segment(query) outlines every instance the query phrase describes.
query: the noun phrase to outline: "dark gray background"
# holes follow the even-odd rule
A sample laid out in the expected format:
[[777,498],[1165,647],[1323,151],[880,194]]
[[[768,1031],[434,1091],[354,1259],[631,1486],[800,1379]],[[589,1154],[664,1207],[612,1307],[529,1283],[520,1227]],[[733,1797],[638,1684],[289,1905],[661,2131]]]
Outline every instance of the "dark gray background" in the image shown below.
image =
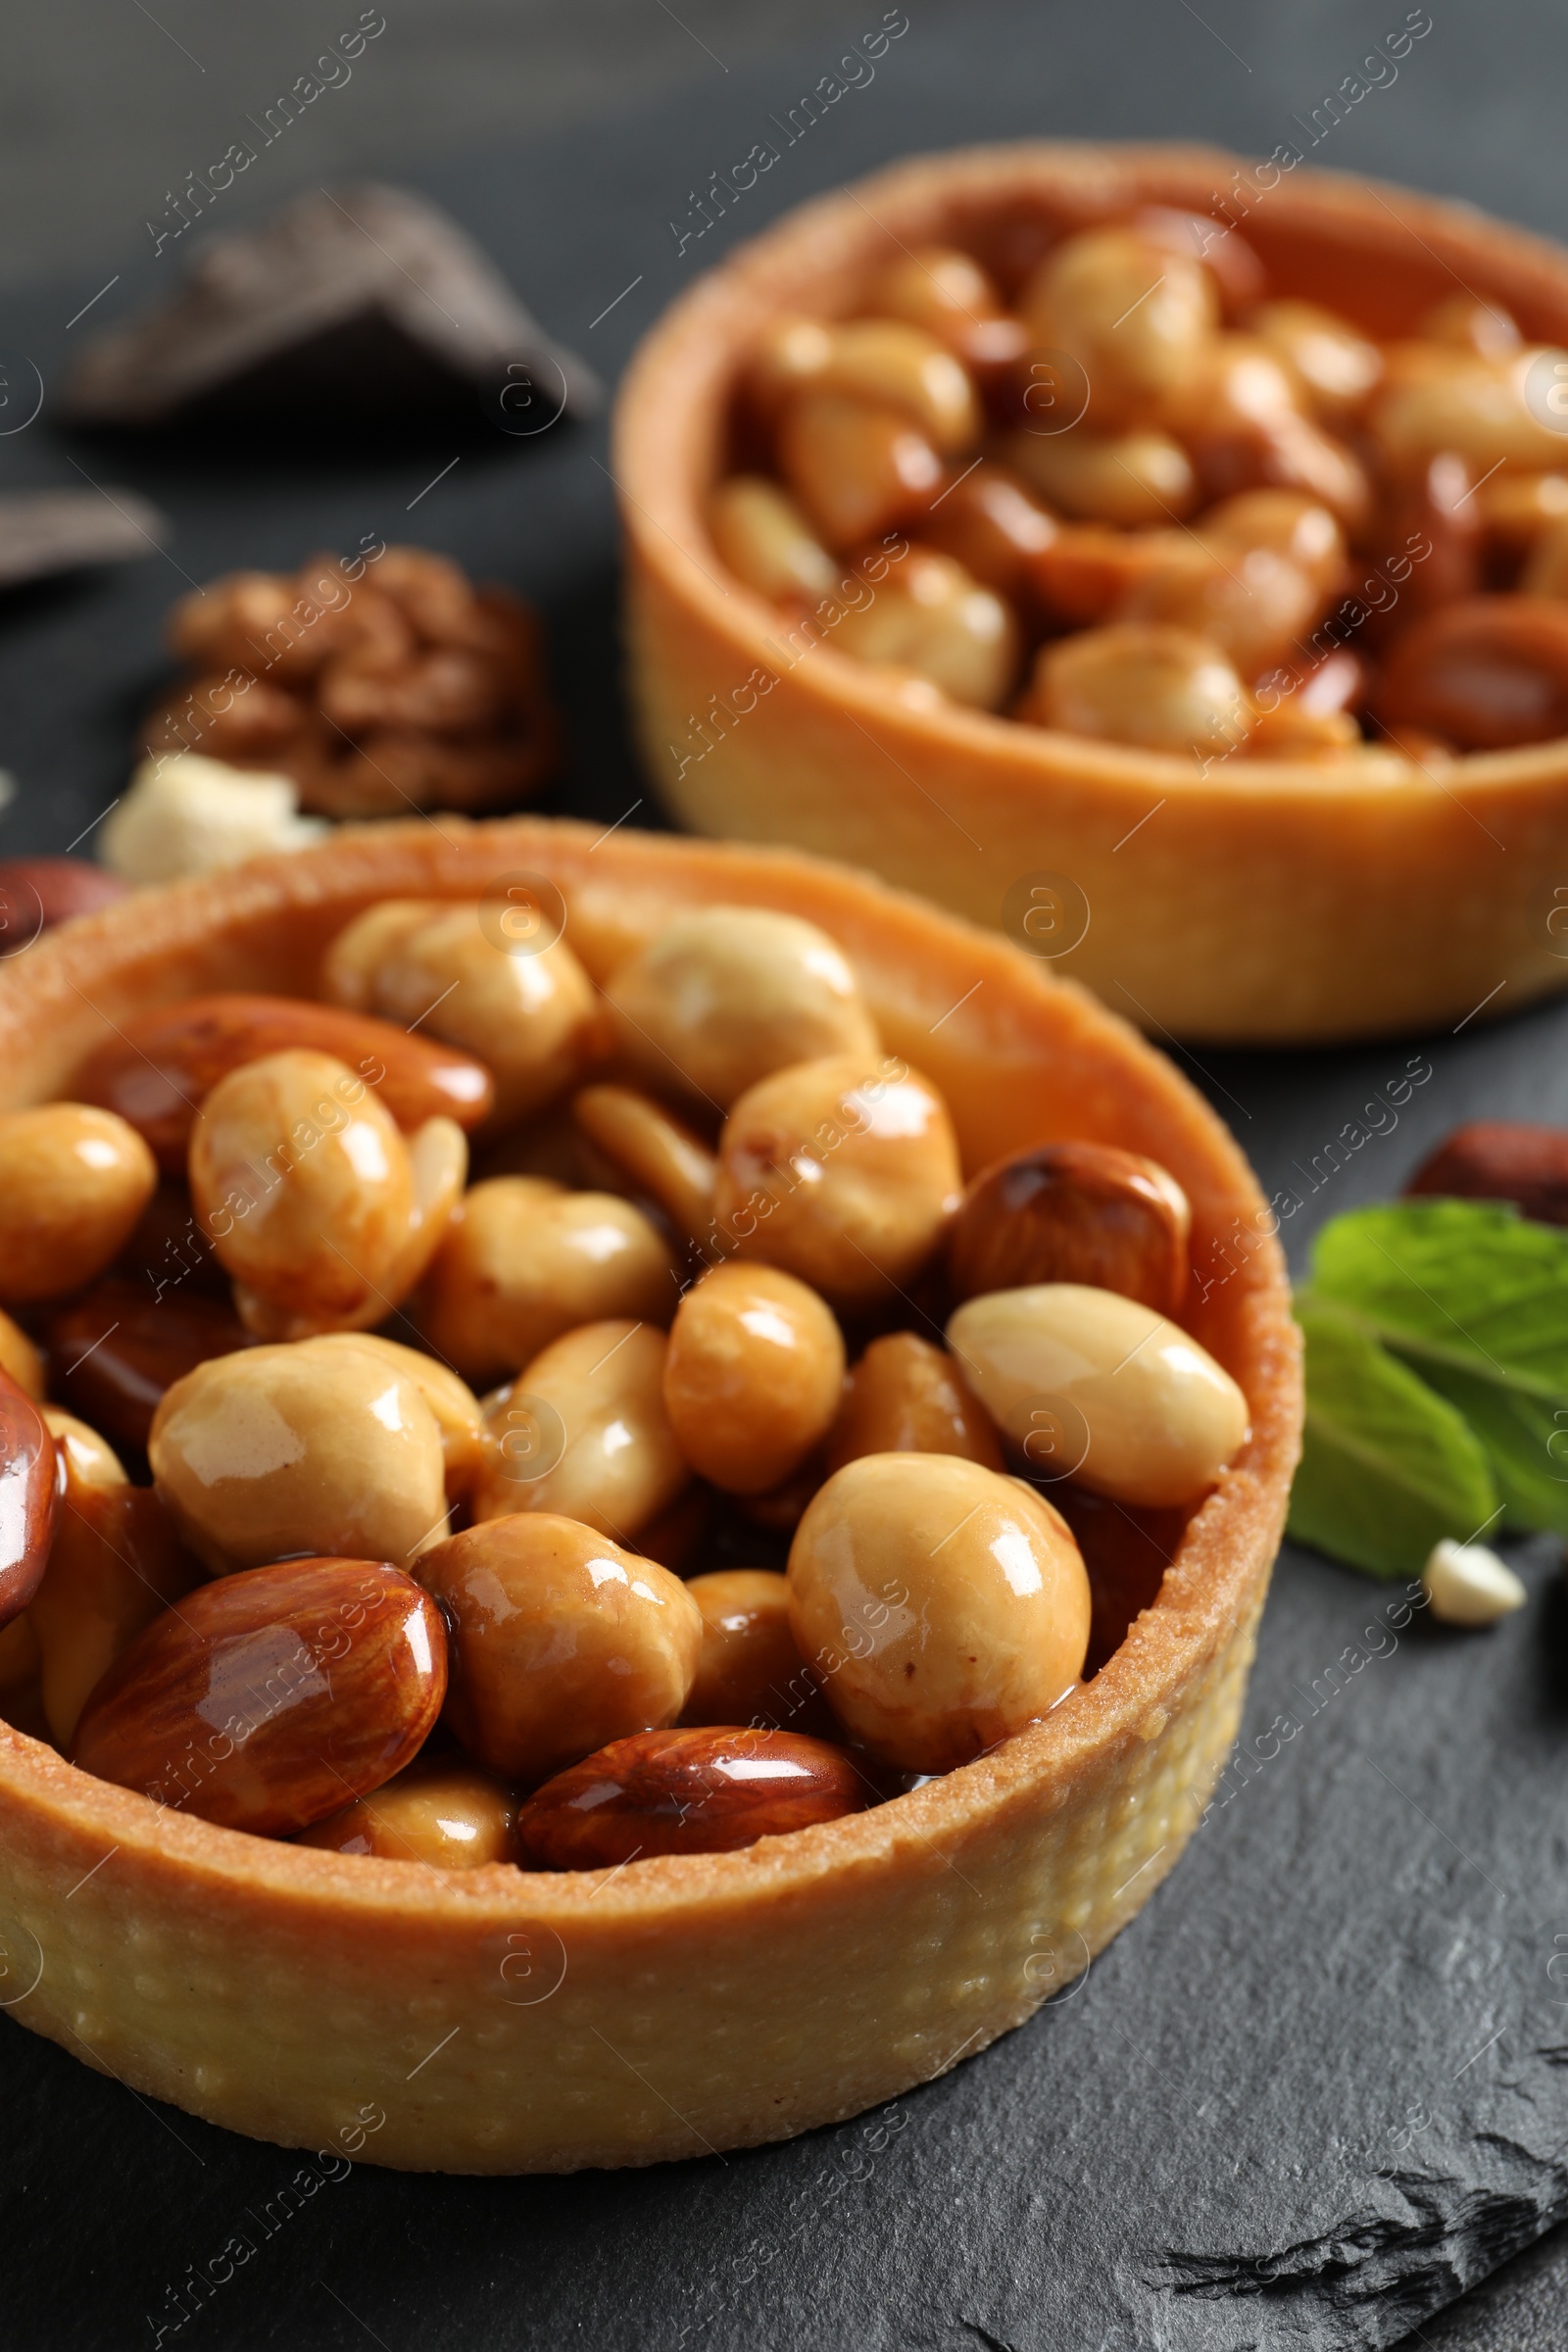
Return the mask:
[[[1560,2352],[1568,2247],[1536,2248],[1441,2317],[1431,2316],[1568,2209],[1568,1989],[1546,1972],[1568,1943],[1568,1827],[1562,1797],[1568,1631],[1556,1544],[1523,1547],[1532,1607],[1484,1640],[1383,1630],[1393,1594],[1288,1549],[1266,1619],[1242,1754],[1182,1869],[1074,1993],[947,2082],[899,2104],[900,2127],[866,2169],[855,2126],[778,2150],[630,2176],[479,2183],[355,2174],[319,2193],[179,2335],[197,2344],[429,2347],[572,2343],[669,2349],[1012,2346],[1018,2352],[1393,2344]],[[47,399],[75,341],[165,284],[178,248],[154,261],[145,225],[360,10],[64,0],[11,24],[0,116],[0,360],[9,385],[43,379],[43,415],[0,439],[0,485],[130,482],[175,522],[166,557],[0,601],[0,760],[20,781],[0,848],[66,847],[122,788],[131,721],[160,675],[162,615],[187,581],[379,532],[441,547],[543,602],[577,752],[552,806],[651,821],[616,703],[613,519],[602,426],[558,430],[529,445],[481,432],[384,444],[319,416],[233,447],[57,435]],[[612,379],[644,325],[718,250],[808,193],[910,149],[992,135],[1200,136],[1266,152],[1405,17],[1405,8],[1118,0],[1090,9],[909,2],[909,33],[710,236],[679,258],[666,223],[883,14],[815,0],[791,8],[386,0],[387,29],[214,212],[221,227],[350,171],[403,177],[451,206],[544,319]],[[151,2343],[170,2289],[291,2175],[294,2160],[148,2106],[28,2035],[0,2033],[10,2253],[0,2342],[68,2347]],[[1549,7],[1432,4],[1433,29],[1313,158],[1460,194],[1556,234],[1568,227],[1568,159],[1559,130],[1568,27]],[[1206,1056],[1197,1076],[1274,1189],[1288,1185],[1414,1052],[1433,1064],[1399,1123],[1312,1195],[1286,1232],[1294,1257],[1323,1215],[1389,1193],[1435,1139],[1475,1112],[1568,1118],[1568,1014],[1548,1010],[1494,1028],[1338,1055]],[[1351,1642],[1368,1661],[1332,1699],[1312,1697]],[[1260,1764],[1255,1741],[1294,1708],[1299,1734]]]

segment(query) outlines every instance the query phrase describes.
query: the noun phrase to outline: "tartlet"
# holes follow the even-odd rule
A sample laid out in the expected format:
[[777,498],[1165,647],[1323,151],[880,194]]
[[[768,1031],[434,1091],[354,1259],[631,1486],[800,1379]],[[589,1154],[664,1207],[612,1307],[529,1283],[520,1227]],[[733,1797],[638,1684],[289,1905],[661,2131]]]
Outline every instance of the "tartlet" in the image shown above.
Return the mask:
[[1500,1015],[1567,984],[1551,882],[1568,849],[1568,743],[1550,742],[1376,779],[1282,760],[1193,761],[1053,732],[923,697],[822,643],[796,660],[774,609],[725,571],[703,521],[704,499],[727,467],[730,405],[745,353],[768,322],[793,311],[829,318],[854,315],[871,271],[897,250],[940,241],[1019,267],[1051,237],[1152,204],[1236,219],[1280,294],[1319,300],[1382,336],[1410,331],[1425,309],[1457,285],[1506,306],[1531,341],[1568,343],[1568,256],[1467,209],[1349,176],[1263,166],[1200,147],[1028,144],[917,159],[803,208],[732,256],[678,301],[644,344],[619,398],[614,467],[627,538],[630,684],[643,755],[658,791],[682,822],[702,832],[796,845],[848,859],[1020,938],[1035,883],[1054,893],[1047,938],[1067,943],[1060,965],[1147,1030],[1216,1042],[1327,1042]]
[[409,2169],[507,2173],[650,2162],[780,2138],[898,2095],[1016,2024],[1072,1977],[1146,1901],[1194,1830],[1234,1735],[1298,1444],[1298,1344],[1281,1256],[1256,1184],[1221,1123],[1165,1059],[1083,994],[1002,942],[847,872],[807,858],[521,819],[470,826],[451,820],[341,831],[329,845],[134,897],[47,937],[0,981],[4,1108],[67,1094],[86,1055],[127,1012],[212,988],[300,991],[342,923],[386,896],[482,897],[526,874],[560,889],[571,943],[596,979],[679,910],[713,902],[761,904],[808,917],[845,946],[891,1047],[909,1053],[947,1093],[969,1169],[1026,1143],[1074,1134],[1159,1155],[1193,1200],[1195,1279],[1190,1326],[1244,1387],[1252,1418],[1250,1440],[1187,1527],[1156,1594],[1096,1677],[1047,1719],[969,1766],[872,1810],[747,1848],[551,1877],[492,1866],[457,1875],[257,1838],[168,1810],[73,1768],[48,1746],[0,1725],[0,1918],[12,2016],[129,2085],[245,2133]]

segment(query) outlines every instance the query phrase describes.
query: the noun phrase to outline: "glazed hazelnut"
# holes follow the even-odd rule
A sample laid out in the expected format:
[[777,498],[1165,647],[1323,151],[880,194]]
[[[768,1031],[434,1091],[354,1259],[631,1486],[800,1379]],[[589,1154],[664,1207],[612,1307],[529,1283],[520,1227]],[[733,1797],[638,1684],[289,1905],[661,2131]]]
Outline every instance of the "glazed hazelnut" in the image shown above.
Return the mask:
[[127,1241],[157,1186],[156,1162],[142,1138],[115,1113],[75,1102],[58,1102],[0,1115],[0,1298],[9,1303],[28,1303],[74,1291],[101,1273]]
[[760,475],[735,475],[717,486],[709,502],[708,522],[714,546],[728,568],[749,586],[773,602],[798,597],[812,602],[831,591],[838,579],[840,567],[815,535],[804,512],[778,486]]
[[486,1768],[512,1780],[536,1783],[612,1740],[673,1723],[691,1689],[702,1642],[701,1613],[679,1579],[578,1522],[551,1514],[527,1513],[497,1519],[446,1541],[421,1557],[419,1575],[452,1626],[449,1720],[458,1738]]
[[831,547],[846,548],[875,537],[923,509],[942,484],[943,461],[935,446],[903,409],[813,389],[790,399],[779,421],[779,460],[785,479]]
[[188,1545],[216,1576],[305,1552],[381,1559],[401,1566],[445,1526],[447,1508],[441,1432],[420,1386],[377,1351],[310,1342],[260,1347],[202,1364],[168,1390],[155,1415],[147,1447],[157,1490]]
[[600,1085],[581,1090],[571,1105],[576,1125],[599,1161],[615,1179],[656,1203],[677,1231],[694,1238],[703,1238],[711,1224],[711,1198],[717,1162],[708,1146],[660,1102],[634,1089],[613,1085]]
[[972,384],[962,366],[945,342],[906,320],[869,317],[831,328],[827,365],[817,380],[823,390],[905,411],[938,450],[951,454],[968,450],[978,436],[982,419]]
[[1083,631],[1046,647],[1039,656],[1033,683],[1017,714],[1038,725],[1190,757],[1197,750],[1217,758],[1246,741],[1254,723],[1250,707],[1235,669],[1216,648],[1191,631],[1156,622],[1125,622]]
[[702,1615],[703,1635],[697,1672],[680,1721],[688,1725],[762,1725],[819,1736],[832,1735],[832,1721],[824,1706],[817,1680],[804,1664],[790,1624],[788,1584],[784,1574],[758,1568],[711,1572],[689,1580],[685,1589]]
[[1090,1583],[1076,1544],[1061,1516],[1023,1484],[958,1457],[898,1453],[864,1456],[836,1473],[812,1499],[792,1544],[788,1573],[791,1620],[801,1651],[822,1674],[829,1703],[840,1722],[883,1761],[911,1771],[941,1773],[967,1762],[1044,1715],[1072,1689],[1083,1668],[1090,1628]]
[[679,917],[614,971],[606,992],[620,1050],[651,1085],[727,1109],[745,1090],[782,1067],[831,1054],[875,1055],[879,1039],[852,967],[839,946],[813,923],[766,908],[716,905]]
[[1000,1472],[1004,1468],[1001,1447],[989,1417],[966,1388],[958,1365],[945,1350],[910,1331],[888,1333],[871,1342],[849,1375],[827,1446],[827,1468],[833,1472],[861,1455],[901,1452],[960,1456]]
[[375,1012],[405,1025],[417,1021],[431,1034],[477,1056],[494,1077],[497,1124],[511,1125],[551,1101],[581,1075],[598,1054],[600,1042],[594,989],[564,938],[542,946],[532,939],[509,945],[500,925],[486,925],[481,907],[431,902],[391,902],[368,911],[335,940],[322,969],[327,993],[341,1004]]
[[1080,1484],[1122,1503],[1176,1507],[1195,1503],[1211,1489],[1250,1433],[1247,1399],[1236,1383],[1190,1335],[1143,1303],[1115,1293],[1072,1283],[1056,1283],[987,1294],[960,1305],[949,1321],[947,1340],[990,1416],[1028,1459],[1036,1411],[1073,1425],[1084,1448],[1072,1471]]
[[667,1323],[677,1298],[677,1274],[669,1247],[644,1212],[610,1193],[571,1193],[547,1179],[497,1176],[474,1186],[466,1193],[424,1285],[417,1318],[433,1351],[477,1388],[518,1370],[553,1340],[579,1325],[617,1316]]
[[473,1869],[515,1860],[515,1800],[503,1786],[467,1765],[427,1763],[421,1757],[392,1780],[298,1835],[296,1843],[385,1860],[417,1862],[444,1871]]
[[840,1306],[887,1303],[889,1286],[901,1285],[924,1264],[956,1202],[956,1150],[946,1106],[930,1083],[894,1055],[873,1065],[839,1055],[786,1069],[750,1090],[736,1104],[721,1134],[714,1210],[717,1235],[740,1253],[791,1270]]
[[941,340],[970,365],[986,369],[1019,355],[1025,341],[1021,324],[1005,314],[1000,292],[986,270],[968,255],[955,248],[931,245],[900,253],[882,270],[869,288],[867,308],[876,318],[904,319]]
[[330,1055],[293,1049],[264,1057],[223,1077],[206,1098],[193,1124],[190,1149],[190,1190],[197,1216],[235,1284],[235,1306],[247,1328],[264,1338],[289,1339],[381,1320],[414,1285],[442,1236],[462,1187],[467,1152],[461,1130],[445,1117],[428,1120],[409,1144],[361,1077]]
[[493,1445],[472,1498],[473,1517],[481,1522],[520,1511],[555,1513],[627,1543],[672,1504],[688,1482],[689,1468],[670,1424],[662,1393],[666,1341],[662,1330],[620,1319],[586,1324],[551,1344],[512,1382],[486,1400],[486,1417]]
[[1115,1291],[1169,1316],[1180,1307],[1187,1286],[1190,1208],[1181,1187],[1156,1161],[1115,1148],[1083,1140],[1035,1147],[984,1171],[970,1186],[948,1238],[948,1271],[951,1296],[958,1302],[984,1292],[1013,1290],[1040,1283],[1069,1283]]
[[1510,360],[1489,360],[1434,344],[1423,347],[1436,357],[1436,367],[1407,375],[1394,372],[1370,404],[1367,421],[1384,466],[1395,474],[1419,472],[1434,457],[1449,452],[1463,459],[1478,478],[1502,466],[1521,471],[1551,470],[1561,465],[1562,437],[1533,413],[1526,392],[1531,355],[1521,353]]
[[1090,385],[1090,412],[1098,427],[1131,423],[1162,409],[1190,380],[1220,321],[1215,283],[1198,260],[1166,250],[1127,227],[1108,226],[1072,235],[1048,253],[1020,294],[1017,307],[1038,345],[1067,352],[1082,365]]
[[345,1350],[371,1354],[414,1383],[423,1396],[436,1424],[442,1447],[447,1494],[458,1497],[470,1492],[489,1456],[490,1441],[479,1399],[456,1372],[427,1353],[376,1333],[325,1334],[314,1343],[318,1361],[331,1363]]
[[763,1494],[791,1474],[825,1435],[838,1407],[845,1366],[843,1339],[829,1307],[805,1283],[768,1265],[730,1263],[711,1268],[683,1297],[673,1321],[663,1370],[663,1396],[671,1427],[688,1463],[713,1485],[739,1494]]
[[789,1834],[859,1811],[867,1801],[868,1784],[859,1766],[840,1747],[786,1732],[729,1727],[655,1731],[617,1740],[548,1782],[518,1813],[518,1842],[525,1862],[536,1868],[566,1870],[616,1867],[644,1856],[736,1851],[765,1837]]
[[1206,547],[1224,554],[1235,548],[1265,550],[1286,560],[1306,576],[1321,596],[1333,595],[1344,579],[1347,558],[1345,535],[1336,514],[1325,505],[1298,490],[1258,489],[1238,493],[1208,510],[1195,535]]
[[47,1567],[28,1609],[38,1652],[43,1708],[51,1736],[63,1749],[70,1747],[83,1705],[106,1672],[146,1626],[204,1580],[197,1562],[181,1544],[156,1493],[130,1485],[118,1458],[97,1433],[71,1415],[47,1406],[44,1414],[60,1457],[61,1509]]
[[1006,463],[1052,505],[1079,517],[1132,529],[1162,526],[1187,514],[1199,500],[1199,484],[1192,463],[1181,444],[1164,431],[1145,428],[1105,437],[1080,425],[1049,436],[1020,430],[1007,437],[1002,451]]
[[1057,538],[1060,526],[1016,474],[993,461],[983,461],[953,483],[920,525],[922,542],[956,559],[972,577],[1012,600],[1028,600],[1035,591],[1038,561]]
[[1191,542],[1174,563],[1151,569],[1118,609],[1123,622],[1170,623],[1200,637],[1225,657],[1242,679],[1254,680],[1288,661],[1317,620],[1323,601],[1318,588],[1302,569],[1270,548],[1258,546],[1208,549]]
[[1379,348],[1338,316],[1311,303],[1288,299],[1261,303],[1246,318],[1248,330],[1265,344],[1294,375],[1311,409],[1324,422],[1342,427],[1356,416],[1382,377],[1383,362]]
[[1011,685],[1018,658],[1019,633],[1006,602],[972,577],[953,557],[913,547],[869,602],[846,610],[833,639],[840,651],[859,661],[907,668],[938,685],[952,700],[987,709],[997,708]]
[[84,1770],[210,1822],[262,1835],[288,1835],[337,1810],[344,1799],[376,1788],[410,1762],[435,1724],[448,1680],[442,1616],[419,1586],[385,1562],[330,1557],[291,1561],[226,1577],[189,1593],[137,1636],[92,1693],[77,1728],[74,1760]]
[[734,1105],[721,1136],[714,1208],[718,1226],[740,1253],[791,1271],[839,1308],[885,1303],[890,1286],[906,1286],[927,1263],[957,1201],[960,1179],[956,1146],[947,1107],[930,1083],[897,1059],[881,1064],[841,1054],[789,1067],[752,1087]]
[[831,353],[831,329],[818,319],[788,316],[772,321],[760,335],[749,356],[745,383],[746,398],[760,417],[772,419],[790,397],[819,381]]

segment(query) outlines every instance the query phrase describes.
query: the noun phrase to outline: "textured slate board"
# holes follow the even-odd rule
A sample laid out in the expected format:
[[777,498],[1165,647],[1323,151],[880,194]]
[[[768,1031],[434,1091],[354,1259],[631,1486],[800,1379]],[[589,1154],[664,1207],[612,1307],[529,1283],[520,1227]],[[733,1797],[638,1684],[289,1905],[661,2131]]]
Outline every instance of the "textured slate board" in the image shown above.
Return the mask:
[[[1240,1753],[1181,1869],[1093,1971],[1021,2032],[882,2117],[776,2149],[634,2175],[485,2183],[307,2168],[304,2198],[282,2198],[303,2161],[157,2109],[24,2033],[0,2034],[8,2120],[0,2165],[13,2215],[0,2342],[69,2351],[158,2340],[217,2344],[495,2348],[524,2343],[833,2352],[842,2346],[1074,2352],[1388,2345],[1568,2210],[1568,1990],[1547,1969],[1568,1944],[1568,1615],[1550,1544],[1522,1547],[1532,1607],[1483,1641],[1397,1621],[1397,1594],[1288,1550],[1267,1612]],[[666,221],[834,65],[841,43],[721,80],[617,127],[418,175],[491,250],[544,322],[612,375],[644,323],[722,244],[818,188],[907,149],[990,134],[1189,134],[1268,150],[1366,51],[1363,12],[1207,5],[1203,15],[1152,3],[1095,10],[988,8],[909,31],[711,234],[678,254]],[[101,815],[123,782],[128,725],[161,677],[160,623],[170,596],[228,565],[280,564],[368,532],[420,538],[544,601],[580,758],[555,805],[611,820],[654,815],[616,706],[612,515],[599,429],[373,446],[353,424],[236,447],[56,439],[40,421],[0,441],[0,486],[128,480],[175,520],[169,558],[0,602],[0,759],[23,782],[0,847],[63,848]],[[1437,1136],[1477,1112],[1568,1118],[1568,1010],[1340,1055],[1207,1056],[1194,1073],[1240,1135],[1267,1186],[1303,1196],[1285,1232],[1295,1257],[1323,1215],[1388,1194]],[[1568,214],[1568,167],[1551,109],[1568,41],[1561,21],[1533,5],[1511,11],[1507,43],[1479,9],[1449,15],[1336,132],[1322,159],[1455,189],[1549,228]],[[70,319],[97,273],[10,304],[0,358],[12,383],[56,380]],[[1325,1148],[1414,1054],[1432,1069],[1391,1129],[1326,1175]],[[241,2230],[257,2250],[207,2297],[189,2284]],[[116,307],[159,282],[151,264],[127,256]],[[1548,2288],[1538,2296],[1542,2345],[1558,2341]],[[877,23],[846,10],[845,41]]]

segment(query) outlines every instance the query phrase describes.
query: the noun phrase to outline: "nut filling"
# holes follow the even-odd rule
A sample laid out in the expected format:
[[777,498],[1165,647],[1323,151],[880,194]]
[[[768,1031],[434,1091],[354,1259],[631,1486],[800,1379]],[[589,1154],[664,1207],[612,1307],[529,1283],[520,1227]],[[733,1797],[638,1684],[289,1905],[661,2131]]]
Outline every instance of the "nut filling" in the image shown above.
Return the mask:
[[[563,936],[519,952],[471,906],[393,900],[357,914],[326,952],[317,999],[206,996],[139,1016],[81,1066],[74,1100],[0,1117],[0,1451],[5,1716],[94,1775],[223,1827],[381,1861],[565,1872],[742,1848],[857,1813],[983,1756],[1080,1692],[1136,1613],[1096,1544],[1141,1512],[1177,1525],[1219,1485],[1250,1432],[1243,1392],[1187,1331],[1189,1203],[1164,1167],[1095,1140],[1049,1141],[964,1179],[948,1103],[885,1041],[845,950],[810,922],[750,906],[710,906],[628,945],[602,991]],[[971,267],[951,256],[906,301],[957,304],[946,343],[926,323],[876,321],[772,355],[814,512],[885,519],[870,491],[969,446],[1007,342]],[[1191,336],[1214,331],[1197,266],[1173,275],[1119,395],[1122,434],[1188,380]],[[737,515],[772,532],[775,578],[810,577],[782,502],[758,493]],[[1095,270],[1057,268],[1056,301],[1110,304]],[[1121,232],[1102,248],[1117,295],[1139,253]],[[843,479],[823,452],[860,451]]]

